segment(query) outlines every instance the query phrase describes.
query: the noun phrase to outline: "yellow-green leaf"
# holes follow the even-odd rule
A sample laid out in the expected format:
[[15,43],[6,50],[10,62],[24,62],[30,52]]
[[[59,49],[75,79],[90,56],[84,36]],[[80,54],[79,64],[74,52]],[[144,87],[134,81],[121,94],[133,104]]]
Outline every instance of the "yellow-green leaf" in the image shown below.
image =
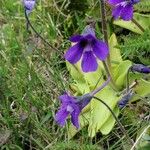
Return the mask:
[[[140,34],[144,33],[139,29],[140,28],[131,21],[116,20],[113,22],[114,24],[127,29],[132,30],[130,31]],[[150,15],[141,14],[137,13],[134,13],[134,18],[136,21],[137,22],[145,29],[149,28],[150,26]]]
[[128,69],[129,69],[132,64],[132,62],[128,60],[124,61],[122,61],[114,70],[114,79],[117,86],[121,88],[123,87],[126,81],[126,77]]
[[150,82],[143,79],[139,80],[138,79],[138,84],[134,89],[134,90],[136,94],[133,98],[132,101],[134,101],[138,99],[140,99],[140,97],[144,97],[148,95],[149,93],[150,95]]
[[[111,115],[111,114],[107,107],[103,104],[97,100],[93,99],[91,102],[91,115],[89,124],[88,133],[89,131],[89,136],[91,137],[95,136],[96,133],[100,130],[101,130],[102,126],[106,123]],[[100,98],[101,99],[105,102],[106,102],[109,107],[113,110],[114,109],[119,98],[118,96],[117,98],[117,94],[113,91],[111,87],[108,86],[106,87],[98,93],[97,92],[96,97]]]
[[110,38],[109,41],[110,56],[112,64],[117,64],[122,61],[121,52],[120,54],[120,49],[116,48],[116,46],[118,46],[117,38],[116,37],[115,33],[113,33]]
[[[106,135],[110,133],[110,132],[114,126],[116,121],[113,116],[112,113],[108,119],[101,128],[100,130],[102,134]],[[119,114],[119,110],[117,105],[113,111],[116,116],[120,115]]]

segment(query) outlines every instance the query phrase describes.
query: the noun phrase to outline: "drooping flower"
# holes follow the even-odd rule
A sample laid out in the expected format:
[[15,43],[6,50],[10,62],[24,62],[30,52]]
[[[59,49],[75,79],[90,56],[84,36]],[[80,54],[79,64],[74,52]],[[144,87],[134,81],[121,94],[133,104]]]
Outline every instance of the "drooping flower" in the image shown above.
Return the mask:
[[135,65],[131,66],[131,71],[136,72],[143,73],[147,74],[150,73],[150,67],[146,66],[142,64],[133,64]]
[[29,14],[33,9],[35,5],[35,2],[37,1],[33,0],[23,0],[23,3],[27,14]]
[[84,34],[79,35],[75,35],[70,38],[71,43],[72,42],[76,42],[76,44],[71,47],[66,53],[65,55],[65,59],[71,63],[71,64],[75,64],[76,63],[81,59],[81,67],[84,73],[85,72],[91,72],[96,71],[98,67],[97,58],[100,60],[105,60],[109,52],[109,50],[108,46],[105,42],[101,41],[96,38],[94,29],[89,25],[87,25],[83,33]]
[[139,2],[141,0],[108,0],[108,3],[112,5],[113,5],[114,8],[113,9],[112,14],[114,18],[115,19],[119,18],[119,17],[126,21],[128,21],[132,19],[133,17],[133,5]]
[[132,90],[131,90],[126,94],[124,95],[118,103],[119,108],[121,108],[125,107],[131,98],[132,98],[134,94]]
[[62,126],[66,125],[65,124],[65,122],[69,114],[71,115],[71,121],[76,128],[79,128],[79,120],[78,122],[79,115],[83,108],[89,103],[92,98],[90,95],[91,94],[87,94],[83,96],[79,97],[75,97],[71,96],[67,93],[64,93],[66,94],[60,96],[59,98],[62,104],[59,110],[56,114],[55,118],[56,122]]
[[56,122],[62,126],[66,125],[65,124],[65,122],[69,114],[71,115],[71,121],[76,128],[79,128],[79,123],[78,119],[79,115],[82,110],[91,100],[95,94],[96,94],[108,85],[110,81],[110,77],[108,77],[108,79],[99,87],[93,91],[82,96],[75,97],[71,96],[67,93],[64,94],[59,97],[60,100],[62,105],[61,106],[59,110],[56,114],[55,118]]

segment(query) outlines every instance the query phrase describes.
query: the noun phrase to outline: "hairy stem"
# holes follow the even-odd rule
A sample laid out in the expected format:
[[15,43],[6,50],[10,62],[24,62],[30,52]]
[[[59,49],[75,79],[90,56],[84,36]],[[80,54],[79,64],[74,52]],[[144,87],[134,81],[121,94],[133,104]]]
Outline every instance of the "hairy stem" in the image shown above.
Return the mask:
[[52,50],[59,51],[58,49],[54,47],[40,35],[33,26],[30,21],[28,17],[28,15],[25,9],[25,16],[27,23],[27,31],[29,26],[30,26],[32,30],[36,33],[36,35],[42,39]]
[[93,96],[93,98],[99,101],[105,105],[111,113],[114,118],[118,124],[122,132],[127,139],[131,145],[131,147],[134,143],[127,133],[124,127],[114,113],[110,107],[102,100],[97,97]]
[[104,0],[100,0],[101,13],[102,25],[102,31],[104,35],[105,42],[108,44],[108,38],[107,29],[106,16],[105,4]]
[[[105,42],[108,44],[108,37],[107,28],[106,15],[105,4],[104,0],[100,0],[100,4],[101,14],[102,28],[102,34],[103,32]],[[109,66],[110,64],[111,66],[110,59],[110,54],[108,54],[107,62]]]
[[145,30],[136,20],[132,18],[132,21],[143,33]]
[[[105,42],[108,44],[108,36],[107,29],[106,14],[105,4],[104,0],[100,0],[100,4],[101,14],[102,28],[102,34],[103,32]],[[109,77],[110,75],[111,79],[111,82],[113,86],[114,89],[118,89],[117,88],[114,81],[113,80],[112,74],[111,71],[111,65],[110,58],[110,54],[108,54],[107,61],[105,62],[104,60],[103,63],[104,67]]]

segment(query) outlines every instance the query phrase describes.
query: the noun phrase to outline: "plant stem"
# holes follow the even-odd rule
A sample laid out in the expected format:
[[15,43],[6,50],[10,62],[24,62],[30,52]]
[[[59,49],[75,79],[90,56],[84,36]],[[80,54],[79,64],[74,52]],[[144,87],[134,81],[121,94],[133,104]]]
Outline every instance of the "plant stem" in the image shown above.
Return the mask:
[[[101,15],[102,25],[102,34],[103,32],[105,42],[108,44],[108,35],[107,30],[106,15],[105,4],[104,0],[100,0]],[[111,79],[111,82],[113,86],[113,87],[116,91],[117,88],[114,81],[113,82],[113,78],[111,72],[111,65],[110,58],[110,54],[108,54],[107,60],[107,64],[104,60],[103,63],[104,67],[109,77],[110,75]]]
[[[104,0],[100,0],[100,4],[101,14],[102,28],[102,34],[103,32],[105,42],[108,44],[108,36],[107,29],[106,16],[105,4]],[[110,54],[108,54],[107,62],[109,66],[111,64],[110,61]]]
[[42,39],[49,47],[56,51],[60,51],[58,49],[54,47],[40,35],[33,26],[30,21],[28,17],[28,15],[26,11],[25,9],[25,16],[27,23],[27,31],[29,26],[30,26],[32,30],[36,33],[36,35]]
[[129,75],[131,68],[132,67],[130,67],[127,72],[126,79],[126,93],[130,92],[129,91]]
[[110,107],[102,100],[97,97],[93,96],[93,98],[99,101],[105,105],[111,113],[114,118],[118,124],[122,132],[127,139],[131,145],[131,147],[134,143],[127,133],[124,127],[114,113]]
[[105,4],[104,0],[100,0],[101,13],[102,25],[102,31],[104,35],[105,42],[108,44],[108,38],[107,29],[106,16]]
[[101,85],[103,86],[101,86],[89,94],[93,97],[95,94],[96,94],[106,86],[107,86],[110,81],[110,77],[106,80],[108,81],[106,81]]
[[132,18],[132,21],[143,33],[145,30],[136,20]]

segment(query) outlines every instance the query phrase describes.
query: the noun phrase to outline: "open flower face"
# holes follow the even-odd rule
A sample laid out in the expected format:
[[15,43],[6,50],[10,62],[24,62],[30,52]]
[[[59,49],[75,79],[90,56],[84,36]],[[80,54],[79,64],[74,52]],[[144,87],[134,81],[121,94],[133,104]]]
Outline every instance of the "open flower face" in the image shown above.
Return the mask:
[[132,19],[133,17],[133,5],[139,2],[141,0],[108,0],[109,3],[114,6],[112,14],[114,18],[115,19],[119,18],[119,17],[126,21],[128,21]]
[[95,35],[94,29],[89,26],[87,26],[83,34],[81,35],[76,35],[71,37],[70,40],[72,42],[76,42],[76,44],[69,49],[66,53],[65,55],[65,59],[71,63],[71,64],[75,64],[76,63],[81,59],[81,65],[83,72],[92,72],[96,71],[98,67],[97,58],[100,60],[105,60],[109,52],[108,45],[104,42],[97,39]]

